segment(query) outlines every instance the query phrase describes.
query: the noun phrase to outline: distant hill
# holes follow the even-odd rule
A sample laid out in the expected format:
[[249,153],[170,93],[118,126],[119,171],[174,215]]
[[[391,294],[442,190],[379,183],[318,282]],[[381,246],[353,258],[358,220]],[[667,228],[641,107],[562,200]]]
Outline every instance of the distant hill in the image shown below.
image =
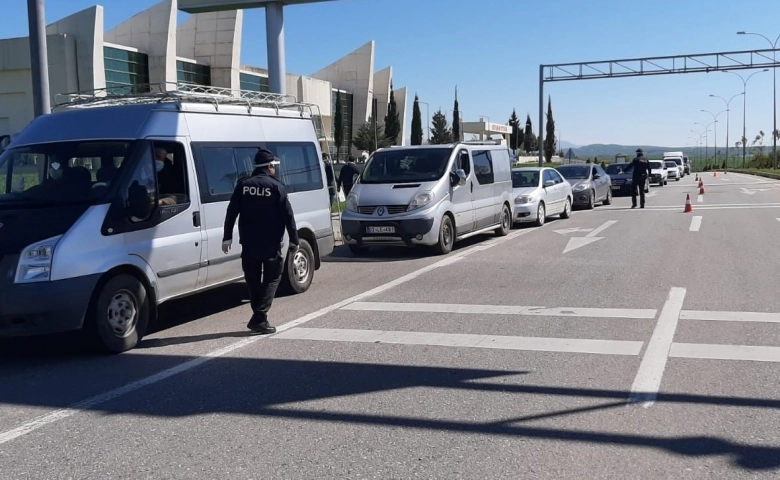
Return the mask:
[[684,154],[692,157],[694,153],[694,148],[690,147],[669,147],[642,145],[628,145],[606,144],[593,144],[572,149],[575,156],[582,158],[591,158],[598,157],[605,159],[608,157],[614,158],[617,154],[624,154],[628,156],[635,156],[635,151],[640,148],[644,151],[645,156],[649,158],[662,158],[664,152],[675,151],[682,151]]

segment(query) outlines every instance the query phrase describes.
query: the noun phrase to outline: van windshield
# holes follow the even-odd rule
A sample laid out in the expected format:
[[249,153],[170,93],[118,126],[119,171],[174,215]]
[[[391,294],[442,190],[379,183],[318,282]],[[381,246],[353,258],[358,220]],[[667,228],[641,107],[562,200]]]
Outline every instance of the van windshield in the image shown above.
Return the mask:
[[0,157],[0,205],[33,203],[37,205],[44,204],[95,204],[103,202],[131,153],[134,142],[101,140],[51,143],[13,148],[4,151]]
[[441,178],[447,170],[448,162],[453,150],[452,148],[392,148],[386,150],[375,152],[368,161],[360,177],[360,183],[369,184],[406,183],[435,181]]

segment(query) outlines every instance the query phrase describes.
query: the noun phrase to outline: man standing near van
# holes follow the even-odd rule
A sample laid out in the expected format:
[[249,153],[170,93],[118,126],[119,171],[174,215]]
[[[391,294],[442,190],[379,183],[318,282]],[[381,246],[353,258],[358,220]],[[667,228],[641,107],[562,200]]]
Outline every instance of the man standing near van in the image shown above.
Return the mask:
[[631,164],[633,170],[632,177],[632,209],[637,207],[637,189],[639,189],[640,201],[641,208],[645,208],[645,187],[646,181],[651,172],[650,164],[644,156],[642,148],[636,151],[637,156]]
[[336,195],[335,176],[334,169],[329,157],[329,153],[323,153],[322,157],[325,168],[326,173],[326,177],[330,199],[330,204],[331,206],[335,203]]
[[353,187],[356,176],[360,175],[360,171],[355,162],[355,158],[350,155],[347,163],[339,172],[338,184],[337,188],[343,188],[345,197],[348,196]]
[[261,334],[273,334],[277,329],[269,324],[268,315],[283,272],[284,262],[281,249],[285,228],[289,236],[291,253],[298,249],[299,239],[293,212],[284,185],[274,177],[279,160],[273,153],[265,149],[259,149],[254,159],[255,169],[251,176],[239,180],[228,205],[223,234],[223,251],[226,255],[231,248],[233,228],[238,217],[239,234],[242,247],[242,267],[249,290],[253,314],[247,326],[253,332]]

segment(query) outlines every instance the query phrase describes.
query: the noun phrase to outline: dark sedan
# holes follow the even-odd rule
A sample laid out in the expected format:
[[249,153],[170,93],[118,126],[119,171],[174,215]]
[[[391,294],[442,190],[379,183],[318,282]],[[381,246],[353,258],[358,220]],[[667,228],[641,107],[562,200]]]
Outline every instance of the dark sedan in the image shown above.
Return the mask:
[[[613,195],[631,195],[631,189],[633,186],[633,178],[632,180],[633,169],[630,163],[617,163],[607,166],[606,171],[611,180],[611,188]],[[648,193],[650,188],[649,179],[645,183],[644,189],[645,193]]]

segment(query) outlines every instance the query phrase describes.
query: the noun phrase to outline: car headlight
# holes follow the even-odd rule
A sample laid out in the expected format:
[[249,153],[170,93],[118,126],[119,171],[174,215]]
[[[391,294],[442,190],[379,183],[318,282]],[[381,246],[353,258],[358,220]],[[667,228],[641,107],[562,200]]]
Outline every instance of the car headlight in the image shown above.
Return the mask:
[[589,186],[588,184],[578,184],[572,189],[577,192],[585,190],[590,187]]
[[421,208],[431,203],[434,198],[434,194],[429,191],[419,193],[413,198],[408,207],[407,211]]
[[62,235],[50,238],[26,247],[21,253],[16,274],[15,283],[29,283],[50,281],[51,277],[51,270],[54,250]]
[[358,206],[358,199],[357,194],[356,194],[352,192],[347,196],[346,201],[346,209],[349,211],[353,212],[357,212]]
[[516,205],[532,203],[534,201],[534,197],[532,196],[520,196],[516,197],[514,202]]

